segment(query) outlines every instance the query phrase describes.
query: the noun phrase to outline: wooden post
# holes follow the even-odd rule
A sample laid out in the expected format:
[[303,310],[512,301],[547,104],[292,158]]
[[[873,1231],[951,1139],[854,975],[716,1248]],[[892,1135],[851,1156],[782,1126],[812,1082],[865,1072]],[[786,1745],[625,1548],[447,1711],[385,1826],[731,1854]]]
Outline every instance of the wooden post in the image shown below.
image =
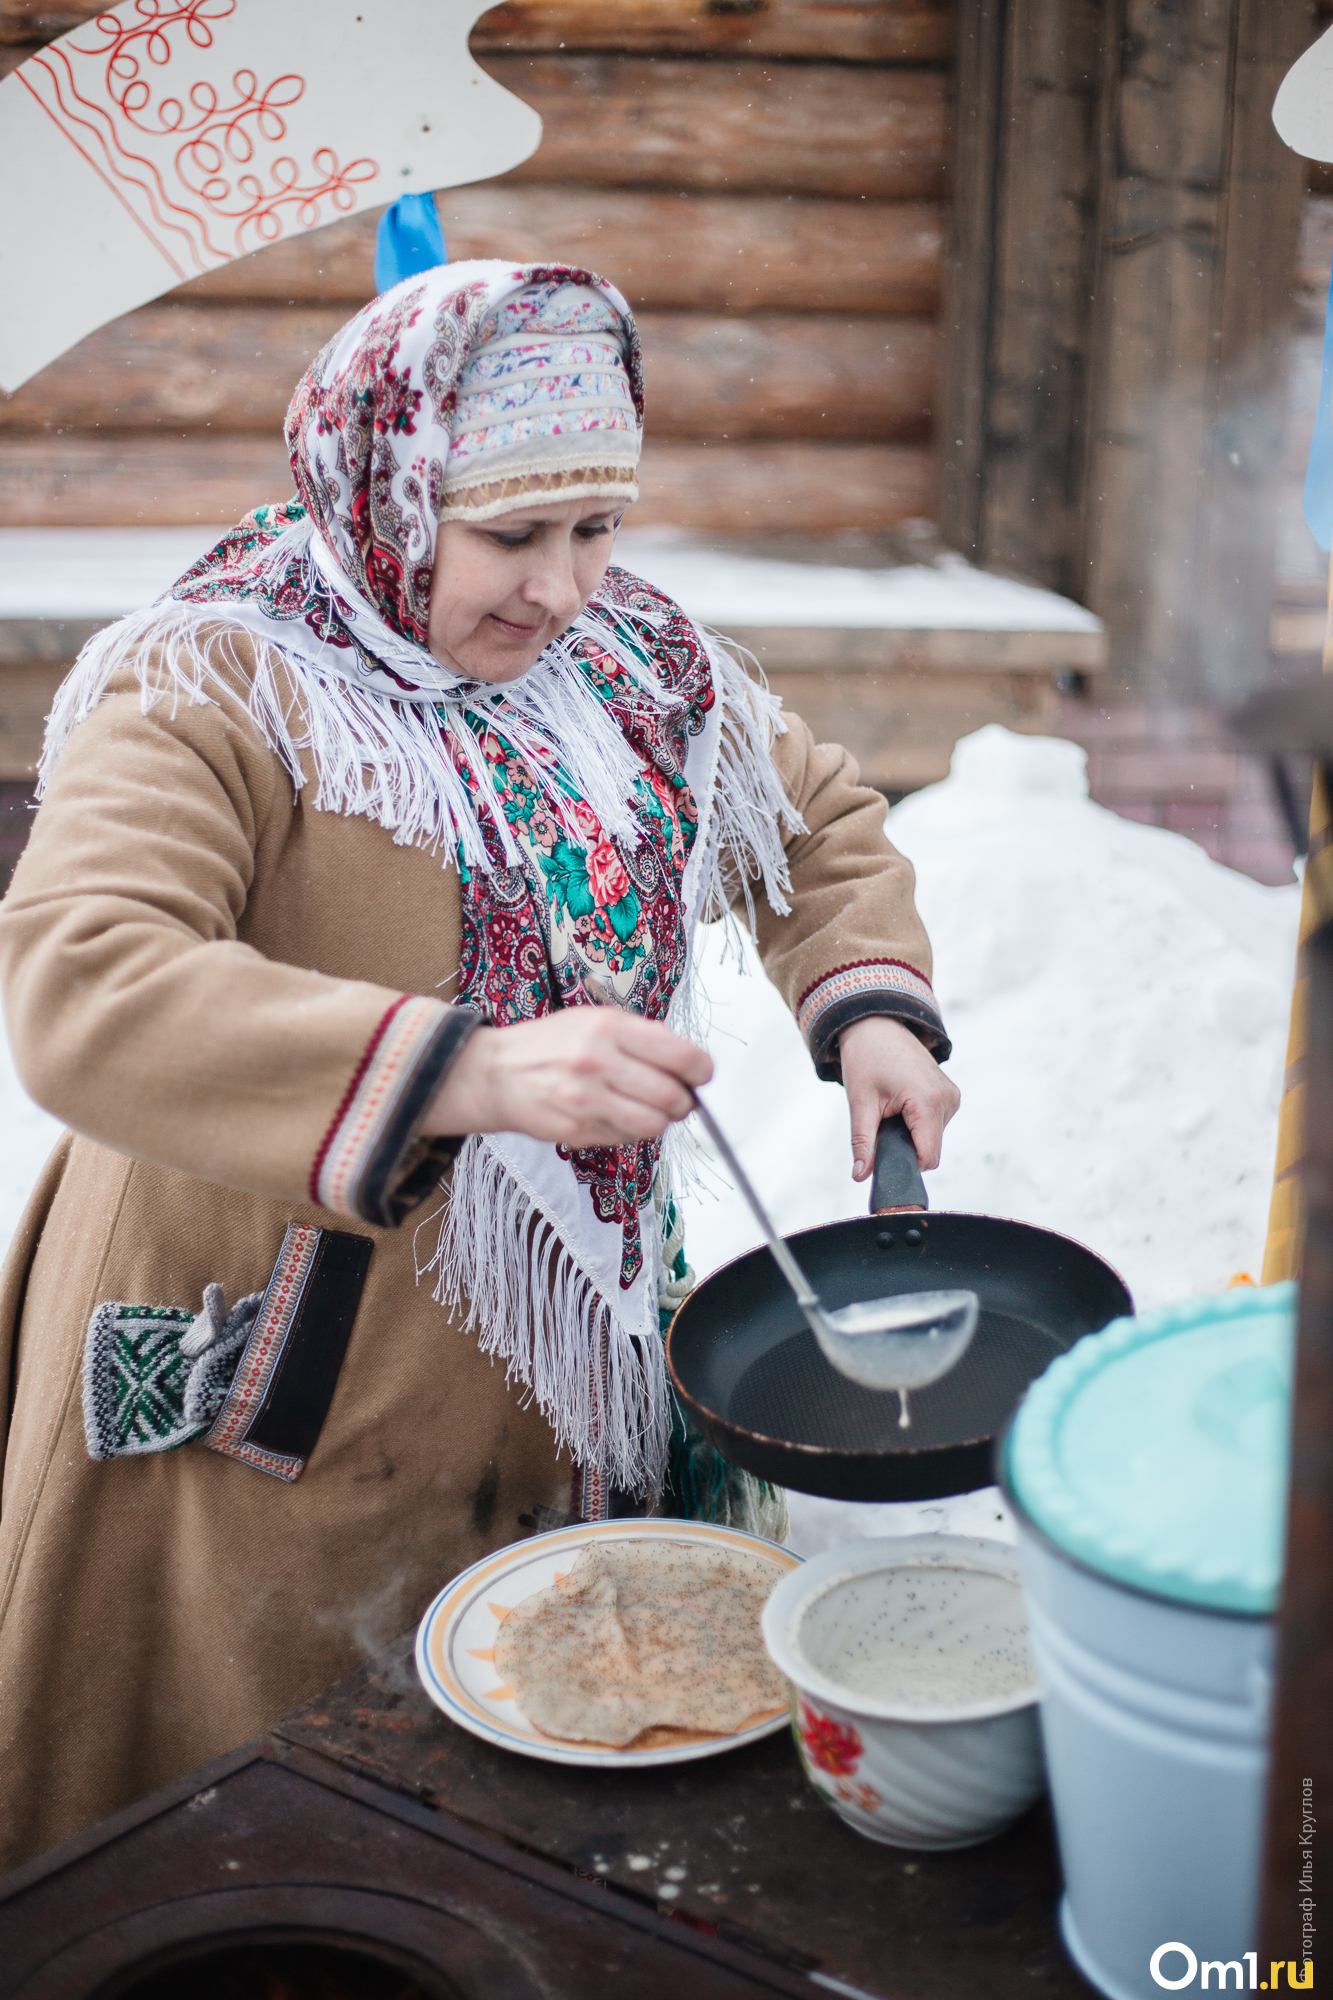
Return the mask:
[[953,95],[953,148],[948,229],[942,272],[941,332],[943,336],[937,399],[939,462],[939,520],[946,539],[969,556],[981,560],[986,539],[985,465],[988,430],[987,384],[990,365],[998,195],[997,126],[1000,114],[1004,42],[1004,0],[960,0]]
[[1121,36],[1108,41],[1102,100],[1095,295],[1078,567],[1086,579],[1083,597],[1106,618],[1112,633],[1113,669],[1159,700],[1233,699],[1264,677],[1284,408],[1284,332],[1290,304],[1304,167],[1272,129],[1271,106],[1280,79],[1311,33],[1306,0],[1198,0],[1172,11],[1151,0],[1123,0]]
[[1313,32],[1305,0],[960,0],[954,155],[955,214],[946,280],[939,422],[942,532],[976,559],[1021,571],[1088,604],[1108,621],[1114,676],[1159,702],[1229,698],[1255,682],[1264,656],[1273,544],[1273,498],[1282,439],[1283,331],[1289,305],[1304,168],[1272,131],[1271,104],[1280,78]]
[[985,560],[1020,571],[1068,594],[1080,594],[1071,527],[1078,505],[1089,327],[1093,309],[1088,219],[1093,201],[1099,31],[1104,31],[1104,10],[1088,0],[1053,7],[1048,0],[1014,0],[1008,9],[1001,87],[990,352],[986,390]]
[[1307,1915],[1314,1927],[1310,1955],[1328,1963],[1317,1899],[1317,1882],[1327,1880],[1327,1867],[1314,1876],[1313,1856],[1320,1850],[1320,1816],[1333,1814],[1333,922],[1328,922],[1309,940],[1310,1022],[1306,1080],[1306,1145],[1303,1175],[1305,1219],[1294,1398],[1291,1479],[1263,1884],[1260,1969],[1269,1986],[1291,1984],[1290,1973],[1271,1978],[1274,1961],[1301,1974],[1303,1926]]

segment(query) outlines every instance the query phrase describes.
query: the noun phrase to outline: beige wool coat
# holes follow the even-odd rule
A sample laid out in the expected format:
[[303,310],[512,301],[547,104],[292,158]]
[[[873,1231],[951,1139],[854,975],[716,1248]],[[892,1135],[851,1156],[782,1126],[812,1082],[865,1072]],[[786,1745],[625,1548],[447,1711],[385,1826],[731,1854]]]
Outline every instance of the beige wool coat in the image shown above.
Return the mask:
[[[311,1172],[387,1011],[405,995],[447,1002],[459,969],[460,880],[437,854],[397,845],[378,823],[314,810],[259,734],[240,697],[143,707],[134,675],[123,674],[65,747],[0,915],[0,990],[18,1072],[34,1097],[68,1124],[28,1207],[0,1281],[0,1367],[7,1414],[0,1499],[0,1868],[10,1867],[251,1736],[408,1626],[457,1569],[523,1534],[535,1507],[568,1508],[571,1480],[547,1422],[417,1277],[414,1226],[448,1198],[435,1162],[428,1196],[397,1225],[311,1203]],[[374,1242],[368,1273],[323,1429],[293,1484],[193,1441],[164,1454],[96,1461],[88,1455],[81,1401],[85,1335],[99,1303],[136,1300],[199,1311],[204,1286],[220,1282],[229,1302],[264,1285],[292,1220],[352,1231]],[[854,762],[791,719],[773,754],[807,830],[788,839],[793,914],[758,913],[762,959],[825,1067],[836,1062],[836,1027],[863,1012],[901,1013],[932,1042],[928,945],[913,905],[911,867],[885,841],[882,797],[859,786]],[[409,1142],[395,1171],[402,1186],[423,1153]]]

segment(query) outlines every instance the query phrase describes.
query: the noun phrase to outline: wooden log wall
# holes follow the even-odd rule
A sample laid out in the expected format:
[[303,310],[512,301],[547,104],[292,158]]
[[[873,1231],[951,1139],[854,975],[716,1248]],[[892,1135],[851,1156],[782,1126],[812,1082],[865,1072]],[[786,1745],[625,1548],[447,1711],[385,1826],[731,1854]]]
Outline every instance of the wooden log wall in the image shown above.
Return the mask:
[[[637,519],[734,534],[876,532],[934,509],[931,435],[948,134],[947,92],[954,0],[548,0],[507,0],[477,23],[472,49],[491,74],[541,112],[545,138],[534,157],[505,178],[439,195],[449,254],[590,263],[618,284],[641,312],[648,374],[648,439]],[[332,332],[371,294],[375,215],[363,215],[243,258],[96,332],[0,406],[0,525],[229,523],[254,502],[291,490],[280,426],[296,378]],[[0,0],[0,70],[97,10],[82,0]]]

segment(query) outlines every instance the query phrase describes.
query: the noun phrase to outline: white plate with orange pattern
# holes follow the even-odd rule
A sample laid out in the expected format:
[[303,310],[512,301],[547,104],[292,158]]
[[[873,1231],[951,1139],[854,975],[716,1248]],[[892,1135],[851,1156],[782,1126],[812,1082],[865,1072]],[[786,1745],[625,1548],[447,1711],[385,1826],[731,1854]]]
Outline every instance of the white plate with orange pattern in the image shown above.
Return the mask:
[[684,1762],[725,1752],[775,1733],[788,1725],[787,1708],[739,1732],[686,1737],[682,1732],[663,1732],[670,1740],[621,1749],[558,1740],[540,1733],[524,1716],[493,1664],[500,1620],[524,1598],[551,1585],[568,1571],[581,1552],[593,1542],[658,1540],[741,1550],[767,1558],[774,1566],[774,1585],[801,1561],[787,1548],[739,1530],[700,1522],[663,1519],[624,1519],[582,1524],[532,1537],[499,1551],[463,1571],[433,1601],[419,1625],[415,1653],[417,1669],[428,1695],[449,1718],[480,1738],[517,1753],[546,1761],[585,1767],[633,1768]]

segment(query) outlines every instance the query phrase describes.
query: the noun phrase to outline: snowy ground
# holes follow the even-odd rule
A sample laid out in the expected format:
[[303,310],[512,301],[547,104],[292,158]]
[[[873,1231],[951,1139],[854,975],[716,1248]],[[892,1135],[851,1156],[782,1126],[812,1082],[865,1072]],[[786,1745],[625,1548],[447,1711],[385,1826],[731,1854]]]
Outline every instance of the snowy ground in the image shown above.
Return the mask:
[[[959,743],[949,779],[907,799],[889,815],[889,834],[917,865],[919,905],[934,943],[936,988],[956,1048],[950,1069],[964,1096],[929,1191],[934,1208],[1002,1214],[1049,1226],[1081,1239],[1120,1268],[1141,1308],[1224,1286],[1238,1269],[1258,1274],[1271,1176],[1298,916],[1298,889],[1267,889],[1213,863],[1188,839],[1121,820],[1087,801],[1081,750],[1057,740],[1022,738],[993,726]],[[704,950],[717,1075],[709,1097],[785,1231],[863,1212],[867,1195],[852,1184],[844,1095],[814,1078],[794,1024],[751,956],[746,972],[726,960],[716,931]],[[994,1494],[981,1494],[933,1508],[850,1508],[793,1496],[793,1543],[806,1554],[850,1534],[939,1526],[1003,1533]],[[58,1127],[25,1098],[0,1045],[0,1248],[6,1243]],[[703,1275],[759,1238],[738,1197],[725,1188],[687,1198],[690,1260]]]

